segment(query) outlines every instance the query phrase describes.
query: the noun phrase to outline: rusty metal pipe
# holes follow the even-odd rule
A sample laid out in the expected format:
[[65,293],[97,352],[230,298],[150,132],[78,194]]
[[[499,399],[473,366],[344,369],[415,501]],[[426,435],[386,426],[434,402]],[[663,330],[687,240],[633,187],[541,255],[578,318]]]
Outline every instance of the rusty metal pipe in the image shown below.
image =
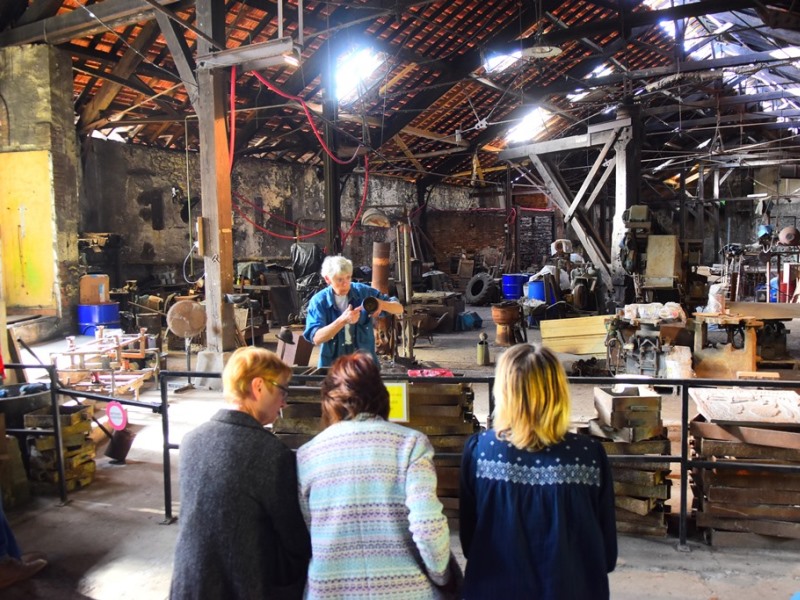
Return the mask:
[[372,265],[372,275],[371,286],[384,294],[389,294],[390,254],[390,244],[386,242],[373,242]]

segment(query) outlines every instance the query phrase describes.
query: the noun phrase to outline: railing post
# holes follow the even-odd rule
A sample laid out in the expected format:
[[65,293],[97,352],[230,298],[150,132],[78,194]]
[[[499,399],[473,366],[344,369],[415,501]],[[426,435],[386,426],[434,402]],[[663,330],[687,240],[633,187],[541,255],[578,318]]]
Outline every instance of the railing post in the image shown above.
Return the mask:
[[176,521],[172,513],[171,474],[171,462],[170,453],[171,445],[169,441],[168,397],[167,373],[163,371],[159,375],[159,383],[161,398],[161,413],[163,445],[163,481],[164,489],[165,519],[163,524],[170,524]]
[[688,448],[689,444],[688,405],[689,396],[688,393],[688,385],[684,384],[680,386],[681,390],[681,450],[680,479],[681,483],[680,498],[679,539],[678,550],[684,551],[688,551],[687,540],[688,496]]

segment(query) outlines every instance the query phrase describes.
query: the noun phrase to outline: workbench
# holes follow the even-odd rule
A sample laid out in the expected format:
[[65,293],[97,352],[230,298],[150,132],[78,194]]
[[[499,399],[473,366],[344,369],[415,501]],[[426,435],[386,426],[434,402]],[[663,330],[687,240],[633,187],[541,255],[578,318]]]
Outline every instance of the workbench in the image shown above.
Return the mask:
[[[765,325],[762,321],[750,316],[713,313],[694,313],[694,342],[693,353],[695,374],[697,378],[736,379],[738,371],[755,371],[757,367],[757,330]],[[708,347],[708,325],[715,325],[725,329],[728,336],[728,343],[719,348]],[[743,342],[741,348],[734,348],[733,337],[738,330],[742,332]]]

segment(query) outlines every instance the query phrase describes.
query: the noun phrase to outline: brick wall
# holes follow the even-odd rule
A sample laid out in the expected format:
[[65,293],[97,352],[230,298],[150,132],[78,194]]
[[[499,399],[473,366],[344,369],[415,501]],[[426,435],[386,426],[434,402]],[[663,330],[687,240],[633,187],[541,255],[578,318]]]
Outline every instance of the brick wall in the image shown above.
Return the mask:
[[505,245],[504,229],[506,216],[504,211],[495,211],[490,209],[464,212],[446,211],[432,211],[427,216],[427,234],[435,246],[436,252],[435,260],[436,268],[446,273],[450,273],[450,257],[460,256],[463,252],[469,257],[488,248],[497,249],[502,255]]

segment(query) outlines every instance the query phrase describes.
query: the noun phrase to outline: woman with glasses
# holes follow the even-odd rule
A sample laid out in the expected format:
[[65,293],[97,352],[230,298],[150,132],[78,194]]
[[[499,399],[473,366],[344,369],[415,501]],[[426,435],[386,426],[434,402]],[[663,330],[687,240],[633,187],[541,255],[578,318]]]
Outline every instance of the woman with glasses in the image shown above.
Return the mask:
[[433,448],[424,434],[388,421],[389,394],[381,379],[379,368],[367,352],[358,352],[337,359],[322,384],[322,409],[324,430],[298,450],[298,474],[300,485],[300,504],[311,533],[313,555],[309,566],[306,598],[355,600],[363,598],[422,599],[439,597],[437,586],[448,583],[449,529],[436,493],[436,476],[433,463]]
[[295,455],[265,427],[275,421],[286,401],[291,369],[272,352],[259,347],[242,347],[231,355],[222,375],[224,396],[230,406],[218,412],[207,422],[186,435],[180,445],[180,527],[177,541],[170,597],[176,599],[301,598],[310,554],[309,535],[298,504]]
[[498,362],[493,392],[496,399],[493,429],[473,435],[466,443],[462,457],[460,496],[460,540],[467,561],[462,592],[465,599],[514,598],[597,600],[609,598],[608,574],[616,567],[617,551],[613,483],[608,459],[602,445],[588,436],[569,433],[570,399],[566,375],[555,354],[545,348],[521,343],[504,352]]

